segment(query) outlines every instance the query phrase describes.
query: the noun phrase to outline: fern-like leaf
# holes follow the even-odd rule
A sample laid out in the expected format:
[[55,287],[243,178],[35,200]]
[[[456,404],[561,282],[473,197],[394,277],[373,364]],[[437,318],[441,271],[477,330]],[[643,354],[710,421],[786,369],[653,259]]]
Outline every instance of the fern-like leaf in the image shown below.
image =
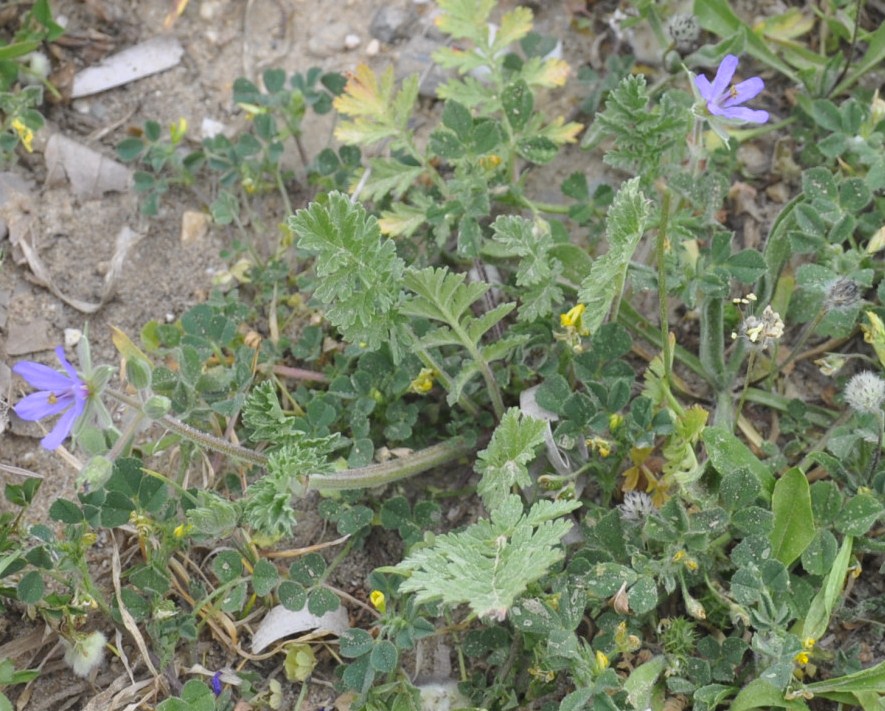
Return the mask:
[[363,343],[370,350],[378,349],[382,342],[389,341],[396,351],[396,343],[393,331],[401,295],[400,287],[405,263],[397,256],[394,241],[382,237],[377,221],[359,205],[352,204],[346,195],[334,191],[322,202],[315,202],[289,218],[289,227],[298,237],[298,247],[316,256],[315,272],[319,278],[314,296],[328,306],[326,316],[347,341]]
[[548,223],[541,220],[533,222],[518,216],[499,216],[492,225],[494,236],[494,256],[521,258],[516,273],[516,283],[520,290],[521,305],[518,316],[519,321],[529,321],[550,317],[555,306],[563,301],[563,293],[557,282],[563,267],[561,261],[550,255],[550,251],[555,245]]
[[396,92],[393,67],[389,68],[380,78],[368,66],[361,64],[351,74],[342,94],[332,102],[336,110],[351,118],[340,121],[334,136],[344,143],[359,145],[369,145],[386,138],[394,138],[393,146],[397,147],[408,133],[408,121],[418,95],[418,76],[413,76],[405,79],[400,90]]
[[487,509],[492,511],[501,506],[510,494],[513,486],[528,487],[531,483],[527,465],[534,459],[537,447],[543,442],[546,423],[528,416],[520,416],[520,411],[516,408],[511,408],[505,414],[493,434],[488,447],[479,453],[475,469],[482,477],[478,486],[478,491]]
[[418,603],[437,601],[447,605],[468,604],[477,616],[503,621],[517,599],[529,585],[543,576],[565,555],[559,545],[562,538],[572,527],[572,522],[561,518],[581,505],[576,501],[540,501],[525,515],[520,497],[512,495],[504,499],[499,507],[492,511],[491,520],[480,520],[462,532],[438,536],[430,547],[415,551],[395,569],[408,576],[399,589],[404,592],[414,592]]
[[606,226],[606,231],[609,248],[607,253],[593,262],[589,275],[582,281],[579,299],[587,307],[583,322],[592,335],[604,322],[615,299],[620,298],[630,260],[647,226],[651,210],[650,204],[639,188],[639,177],[623,183],[609,210]]
[[638,74],[626,76],[610,94],[604,110],[597,118],[600,125],[606,132],[615,137],[615,147],[604,155],[604,161],[614,166],[642,177],[647,183],[652,181],[659,175],[665,158],[672,149],[684,150],[684,139],[691,127],[690,100],[680,101],[674,93],[666,93],[657,107],[649,108],[650,99],[644,75]]

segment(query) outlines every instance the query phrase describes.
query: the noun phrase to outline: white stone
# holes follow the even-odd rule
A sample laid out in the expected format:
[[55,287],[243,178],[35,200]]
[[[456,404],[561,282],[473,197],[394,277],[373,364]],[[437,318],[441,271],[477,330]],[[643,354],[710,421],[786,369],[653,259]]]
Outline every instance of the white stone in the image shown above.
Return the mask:
[[71,348],[77,345],[81,339],[83,334],[81,330],[73,328],[66,328],[64,331],[64,343],[66,347]]

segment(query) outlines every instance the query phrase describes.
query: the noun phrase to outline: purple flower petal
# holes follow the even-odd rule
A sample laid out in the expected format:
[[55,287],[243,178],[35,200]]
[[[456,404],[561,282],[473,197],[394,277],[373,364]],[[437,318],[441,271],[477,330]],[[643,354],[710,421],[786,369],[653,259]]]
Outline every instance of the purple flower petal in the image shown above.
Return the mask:
[[14,412],[22,419],[28,421],[37,421],[62,412],[74,404],[73,398],[57,398],[55,402],[50,402],[50,392],[40,391],[28,395],[18,402],[13,408]]
[[732,80],[738,65],[738,58],[734,55],[727,55],[722,61],[718,69],[715,77],[712,83],[712,91],[715,102],[727,89]]
[[221,679],[221,672],[216,672],[213,676],[210,681],[210,686],[213,693],[216,697],[220,696],[223,689]]
[[76,371],[65,356],[64,349],[62,346],[58,346],[55,350],[56,355],[59,361],[67,372],[69,377],[72,381],[79,382],[79,377]]
[[753,77],[738,84],[729,89],[728,98],[722,102],[722,107],[727,107],[742,104],[749,100],[754,98],[764,90],[764,81],[759,77]]
[[50,391],[66,389],[72,385],[71,380],[68,376],[57,371],[45,365],[28,361],[23,361],[13,366],[12,370],[23,378],[33,387],[42,390]]
[[766,123],[769,119],[769,112],[762,110],[755,110],[745,107],[740,106],[738,107],[731,107],[723,110],[721,115],[726,118],[754,123]]
[[78,409],[75,405],[65,412],[58,420],[50,433],[41,440],[41,446],[48,450],[53,450],[59,447],[66,438],[68,437],[76,419],[82,411],[82,407]]
[[700,94],[705,101],[710,102],[716,98],[713,92],[712,86],[707,78],[703,75],[695,75],[694,80]]

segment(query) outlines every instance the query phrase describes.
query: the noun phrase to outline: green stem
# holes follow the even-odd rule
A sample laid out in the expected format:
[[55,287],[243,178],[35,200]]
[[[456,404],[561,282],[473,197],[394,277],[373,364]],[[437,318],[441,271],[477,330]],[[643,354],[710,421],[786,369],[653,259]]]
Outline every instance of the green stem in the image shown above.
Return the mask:
[[[309,480],[308,488],[320,491],[351,490],[372,488],[407,478],[459,459],[473,451],[473,446],[460,436],[418,451],[406,457],[370,466],[315,476]],[[197,429],[167,414],[159,420],[161,424],[192,442],[235,459],[263,468],[267,466],[267,457],[260,453],[231,443]],[[105,389],[105,393],[130,406],[140,408],[140,403],[135,399],[111,389]]]
[[700,309],[700,332],[699,355],[700,360],[707,373],[708,379],[716,391],[722,391],[727,387],[726,378],[726,369],[724,351],[724,309],[723,298],[716,296],[709,296],[704,299]]
[[[673,357],[669,335],[669,306],[666,271],[667,230],[671,205],[671,195],[669,190],[665,189],[662,196],[661,218],[656,240],[656,248],[658,279],[659,314],[664,372],[663,376],[667,391],[670,389],[672,362]],[[614,311],[615,318],[618,312]]]
[[[432,369],[437,375],[438,379],[447,392],[452,392],[452,381],[442,367],[433,357],[427,349],[420,345],[420,340],[408,326],[405,326],[407,332],[411,340],[413,351],[425,367]],[[458,404],[472,417],[478,417],[480,413],[480,409],[470,397],[462,393],[458,400]]]
[[466,332],[458,326],[456,331],[476,364],[479,368],[487,387],[494,411],[497,419],[500,421],[504,414],[505,409],[502,394],[489,363],[485,360],[480,351],[472,342]]
[[[656,347],[663,349],[663,340],[661,336],[661,332],[653,328],[646,318],[637,312],[629,302],[625,301],[621,305],[618,317],[620,323]],[[699,359],[692,353],[683,347],[676,345],[673,355],[675,359],[697,375],[708,381],[708,376]]]
[[408,478],[455,461],[471,453],[474,447],[463,438],[457,437],[445,442],[423,449],[403,458],[355,469],[314,476],[308,480],[308,488],[319,491],[336,491],[372,488]]

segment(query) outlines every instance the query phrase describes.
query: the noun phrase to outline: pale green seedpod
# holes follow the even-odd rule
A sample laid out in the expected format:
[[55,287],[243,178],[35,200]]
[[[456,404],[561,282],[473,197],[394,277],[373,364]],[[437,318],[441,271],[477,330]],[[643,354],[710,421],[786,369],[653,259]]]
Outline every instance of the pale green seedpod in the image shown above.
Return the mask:
[[142,390],[150,387],[152,380],[152,370],[150,364],[145,361],[138,358],[131,358],[126,360],[125,371],[126,369],[126,378],[131,385],[138,390]]
[[110,477],[113,470],[113,462],[105,456],[99,455],[91,458],[81,470],[76,478],[77,489],[87,493],[101,488]]
[[153,395],[147,400],[143,406],[143,412],[150,418],[154,420],[160,419],[170,412],[171,406],[171,401],[168,397],[157,395]]

